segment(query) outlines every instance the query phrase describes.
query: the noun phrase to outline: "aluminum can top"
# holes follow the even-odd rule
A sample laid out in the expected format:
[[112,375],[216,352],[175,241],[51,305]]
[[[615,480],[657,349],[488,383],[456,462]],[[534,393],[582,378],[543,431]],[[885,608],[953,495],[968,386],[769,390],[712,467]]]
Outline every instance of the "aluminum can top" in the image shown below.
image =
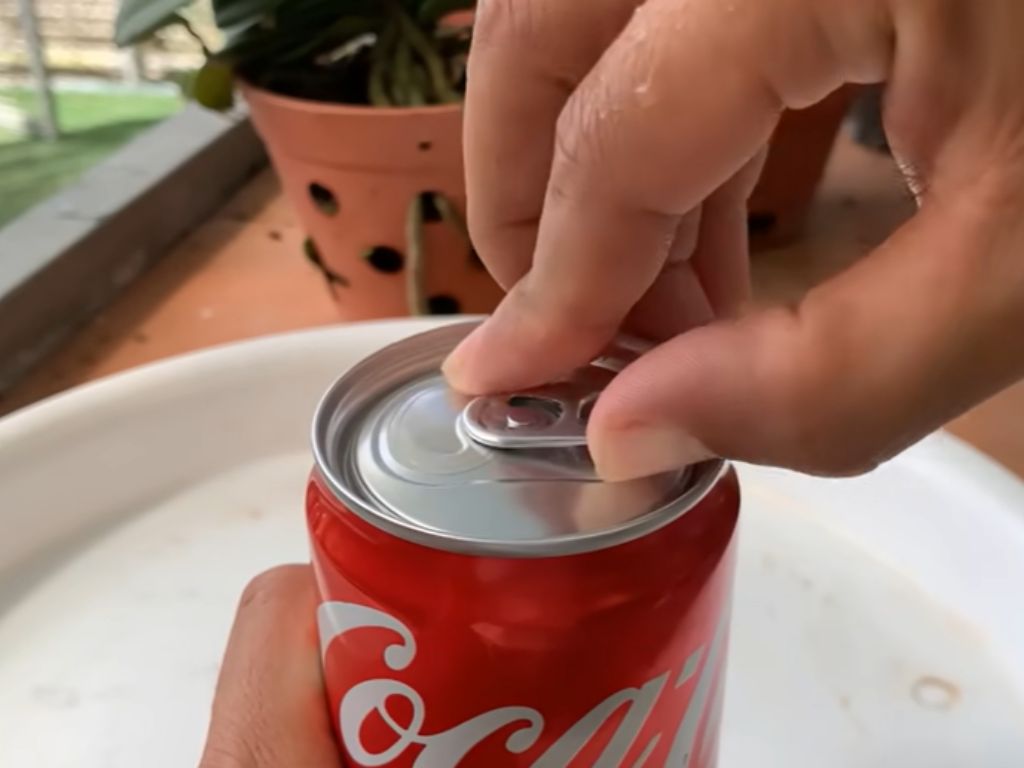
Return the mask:
[[447,325],[400,341],[368,357],[336,381],[319,404],[314,418],[312,440],[317,469],[334,496],[350,511],[384,531],[428,547],[473,555],[507,557],[559,557],[612,547],[646,535],[679,518],[698,503],[724,473],[723,461],[710,461],[675,471],[627,482],[607,483],[597,477],[586,446],[586,420],[599,392],[643,349],[640,343],[623,337],[595,361],[559,382],[533,390],[479,398],[465,397],[446,386],[439,364],[475,324]]

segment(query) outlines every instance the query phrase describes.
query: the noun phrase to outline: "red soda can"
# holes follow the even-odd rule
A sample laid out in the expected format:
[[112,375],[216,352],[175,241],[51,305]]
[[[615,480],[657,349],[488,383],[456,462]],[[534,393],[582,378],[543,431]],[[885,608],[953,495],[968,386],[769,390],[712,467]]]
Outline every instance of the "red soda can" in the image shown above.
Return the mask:
[[716,764],[739,492],[734,471],[718,460],[637,481],[606,483],[597,479],[585,445],[585,421],[596,395],[637,352],[624,343],[556,385],[511,395],[470,399],[451,392],[439,371],[440,363],[473,326],[456,324],[408,338],[369,357],[334,383],[318,407],[312,431],[316,463],[307,489],[307,515],[320,597],[318,620],[327,696],[347,765],[428,768],[712,767]]

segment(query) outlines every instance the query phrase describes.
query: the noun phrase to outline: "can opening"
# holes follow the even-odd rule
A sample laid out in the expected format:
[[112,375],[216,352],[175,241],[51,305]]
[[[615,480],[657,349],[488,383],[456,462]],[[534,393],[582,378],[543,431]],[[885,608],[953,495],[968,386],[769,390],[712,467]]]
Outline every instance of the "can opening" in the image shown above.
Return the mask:
[[598,396],[596,393],[585,398],[579,403],[577,411],[577,416],[580,421],[585,424],[588,423],[594,406],[597,400]]
[[543,428],[550,427],[563,417],[564,410],[563,405],[554,399],[525,395],[514,395],[507,398],[507,404],[510,410],[506,413],[506,423],[509,428],[514,429],[522,427]]

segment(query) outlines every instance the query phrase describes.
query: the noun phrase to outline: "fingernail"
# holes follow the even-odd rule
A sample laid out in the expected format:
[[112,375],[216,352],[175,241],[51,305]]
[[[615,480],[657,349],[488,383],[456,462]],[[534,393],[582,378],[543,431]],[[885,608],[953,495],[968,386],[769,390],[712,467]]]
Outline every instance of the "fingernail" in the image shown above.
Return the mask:
[[715,455],[690,434],[676,428],[662,427],[645,427],[619,431],[608,434],[591,446],[591,452],[598,474],[606,481],[623,481],[651,475],[676,469],[711,458]]

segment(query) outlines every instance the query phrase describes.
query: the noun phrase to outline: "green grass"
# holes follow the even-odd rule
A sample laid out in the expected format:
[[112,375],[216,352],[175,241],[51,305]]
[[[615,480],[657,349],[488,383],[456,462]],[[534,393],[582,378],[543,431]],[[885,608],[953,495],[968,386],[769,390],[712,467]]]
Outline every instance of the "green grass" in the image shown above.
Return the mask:
[[[32,206],[53,194],[143,130],[177,111],[181,105],[181,99],[171,95],[125,92],[80,92],[64,91],[56,94],[58,116],[63,136],[56,143],[20,138],[8,132],[0,132],[0,228]],[[34,106],[34,94],[26,89],[0,89],[0,98],[31,110]]]

